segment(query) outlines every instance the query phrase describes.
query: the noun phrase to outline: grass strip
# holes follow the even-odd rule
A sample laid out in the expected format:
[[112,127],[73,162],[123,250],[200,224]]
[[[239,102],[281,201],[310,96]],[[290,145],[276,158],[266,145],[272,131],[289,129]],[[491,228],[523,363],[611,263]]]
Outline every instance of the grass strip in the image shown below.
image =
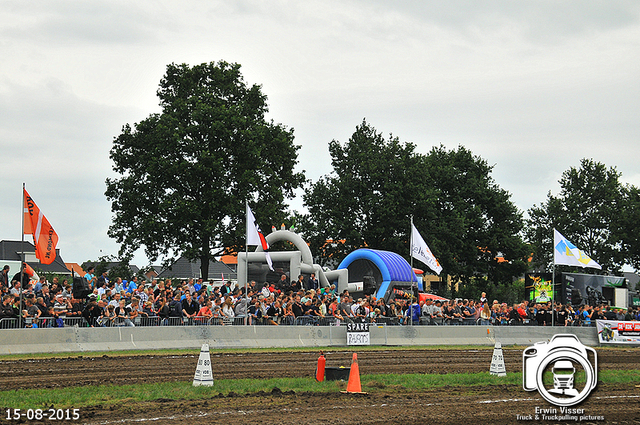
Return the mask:
[[[385,351],[434,350],[487,351],[495,349],[493,345],[480,346],[476,345],[439,345],[417,346],[358,346],[357,350],[349,346],[303,347],[280,347],[258,348],[243,348],[211,349],[211,353],[234,354],[263,353],[302,352],[350,352]],[[5,361],[78,357],[92,358],[105,356],[112,357],[151,356],[169,356],[198,355],[200,350],[196,349],[155,349],[153,350],[134,350],[112,351],[45,353],[12,354],[0,355],[0,361]],[[639,347],[620,346],[597,347],[597,351],[615,351],[635,349]],[[514,349],[523,350],[529,346],[510,345],[502,345],[503,349]]]
[[[317,382],[311,377],[303,378],[278,378],[258,380],[247,379],[231,380],[215,380],[213,387],[193,387],[191,382],[170,382],[116,386],[112,385],[73,387],[54,389],[33,389],[6,391],[0,391],[0,409],[12,408],[31,409],[54,407],[59,408],[77,408],[99,405],[106,407],[134,401],[139,402],[159,400],[198,400],[231,393],[240,394],[248,394],[272,391],[275,387],[284,392],[336,392],[346,387],[346,382],[334,381]],[[484,372],[463,374],[407,374],[403,375],[385,374],[361,376],[363,391],[375,393],[377,391],[409,391],[442,387],[455,387],[459,390],[469,387],[486,387],[488,391],[492,386],[511,385],[522,387],[522,373],[511,373],[504,377],[497,377]],[[599,382],[607,384],[640,384],[640,370],[609,370],[598,373]]]
[[[135,350],[76,352],[12,354],[0,355],[0,361],[79,357],[100,357],[104,356],[115,357],[144,356],[167,356],[198,355],[201,349],[155,349],[153,350]],[[258,348],[241,348],[211,349],[211,353],[234,354],[263,353],[302,352],[332,352],[355,351],[354,347],[344,346],[328,346],[326,347],[280,347]],[[358,346],[357,352],[375,351],[438,350],[493,350],[495,346],[461,345],[450,346],[442,345],[418,346]],[[525,348],[514,346],[503,346],[503,348]]]

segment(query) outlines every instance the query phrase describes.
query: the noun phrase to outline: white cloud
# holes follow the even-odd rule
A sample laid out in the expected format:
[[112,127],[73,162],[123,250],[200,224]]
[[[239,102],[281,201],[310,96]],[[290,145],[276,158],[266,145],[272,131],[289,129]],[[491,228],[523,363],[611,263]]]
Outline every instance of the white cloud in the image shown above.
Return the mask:
[[108,152],[123,123],[136,123],[158,109],[155,93],[167,63],[197,63],[221,60],[241,63],[246,82],[261,84],[269,99],[271,118],[295,129],[296,143],[302,145],[299,168],[314,180],[331,170],[327,144],[332,139],[346,141],[364,117],[379,131],[416,143],[422,153],[441,143],[452,149],[461,144],[495,165],[494,177],[523,211],[544,200],[548,190],[557,191],[557,178],[585,156],[618,168],[626,181],[639,185],[636,148],[640,127],[636,116],[640,106],[640,45],[639,4],[630,1],[536,2],[490,1],[415,2],[359,1],[342,2],[240,1],[135,2],[62,0],[57,2],[5,1],[0,19],[0,56],[6,59],[0,63],[0,192],[2,196],[0,239],[19,239],[20,186],[23,181],[59,233],[65,260],[79,262],[118,250],[105,234],[110,221],[109,204],[104,197],[104,179],[112,173]]

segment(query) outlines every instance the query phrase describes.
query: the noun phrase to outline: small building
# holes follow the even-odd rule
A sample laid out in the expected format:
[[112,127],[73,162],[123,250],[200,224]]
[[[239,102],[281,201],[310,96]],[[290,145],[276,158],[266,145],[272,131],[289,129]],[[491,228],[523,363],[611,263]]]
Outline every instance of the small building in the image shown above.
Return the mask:
[[0,242],[0,262],[5,261],[20,262],[24,256],[25,262],[37,272],[41,272],[62,275],[71,275],[71,271],[67,267],[60,254],[59,249],[56,249],[56,257],[51,264],[42,264],[36,257],[34,244],[27,241],[14,241],[4,240]]

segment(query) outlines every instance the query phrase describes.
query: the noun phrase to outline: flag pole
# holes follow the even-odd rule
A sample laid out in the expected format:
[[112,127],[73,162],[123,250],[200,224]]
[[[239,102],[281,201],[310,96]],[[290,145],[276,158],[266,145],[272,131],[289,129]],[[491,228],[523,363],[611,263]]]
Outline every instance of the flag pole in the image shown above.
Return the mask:
[[247,199],[245,199],[245,222],[246,220],[245,227],[245,280],[244,285],[245,291],[244,295],[246,303],[246,312],[244,320],[244,324],[247,325],[248,323],[248,316],[249,302],[247,290],[248,272],[248,216],[248,212],[249,208]]
[[552,278],[551,305],[551,314],[552,318],[551,325],[553,328],[554,324],[554,319],[555,307],[554,302],[555,282],[555,260],[552,266]]
[[26,189],[24,181],[23,186],[21,214],[21,254],[20,277],[20,286],[19,299],[20,303],[19,312],[19,328],[22,328],[22,320],[23,298],[23,294],[24,290],[23,285],[24,264],[25,260],[24,237],[24,216],[25,202],[25,198],[24,194]]
[[412,256],[413,250],[413,215],[410,215],[410,222],[411,226],[410,229],[410,262],[411,272],[410,276],[411,282],[411,296],[409,309],[410,313],[411,320],[411,325],[413,325],[413,314],[412,309],[414,292],[413,277],[413,254]]

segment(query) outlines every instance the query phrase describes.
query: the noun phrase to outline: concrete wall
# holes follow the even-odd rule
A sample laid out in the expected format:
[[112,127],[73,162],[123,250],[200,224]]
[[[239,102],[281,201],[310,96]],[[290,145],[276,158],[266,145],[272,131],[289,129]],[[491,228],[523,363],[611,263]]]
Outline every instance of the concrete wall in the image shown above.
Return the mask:
[[[211,349],[232,348],[311,347],[346,346],[346,327],[318,326],[186,326],[182,327],[88,328],[14,329],[0,330],[0,354],[44,353],[51,352],[77,352],[183,348],[198,349],[205,343],[209,344]],[[598,346],[596,328],[546,327],[441,326],[370,326],[371,345],[410,346],[435,345],[484,345],[493,346],[497,340],[504,345],[531,345],[536,342],[550,339],[554,334],[569,333],[577,335],[584,345]]]

